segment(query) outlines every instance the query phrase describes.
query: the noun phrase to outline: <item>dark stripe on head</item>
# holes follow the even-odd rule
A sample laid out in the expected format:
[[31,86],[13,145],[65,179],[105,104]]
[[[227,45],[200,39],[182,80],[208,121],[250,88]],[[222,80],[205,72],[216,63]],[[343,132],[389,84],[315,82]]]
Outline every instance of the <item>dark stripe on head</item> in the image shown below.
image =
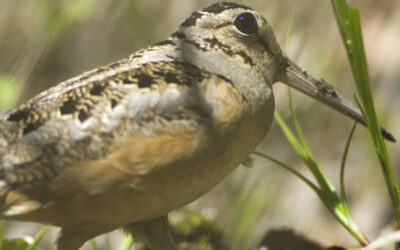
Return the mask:
[[[207,49],[200,46],[201,45],[192,40],[187,39],[185,34],[179,31],[175,31],[171,36],[172,38],[176,38],[181,40],[186,43],[191,44],[197,48],[203,51],[206,51]],[[179,45],[178,46],[179,48]]]
[[173,41],[169,40],[166,40],[159,42],[154,45],[157,46],[161,46],[170,45],[174,46],[176,45]]
[[249,66],[253,66],[255,65],[251,57],[247,55],[245,51],[242,50],[235,53],[236,54],[240,56],[241,56],[245,63],[251,65]]
[[173,38],[182,39],[186,39],[186,38],[185,34],[179,31],[176,31],[172,33],[171,36]]
[[238,8],[247,9],[251,10],[251,8],[247,7],[247,6],[235,3],[227,2],[219,2],[221,3],[217,3],[203,9],[202,11],[205,12],[217,14],[229,9],[233,9]]
[[205,37],[204,42],[208,44],[211,49],[216,48],[216,47],[220,49],[226,54],[230,56],[237,55],[241,57],[245,63],[251,65],[249,66],[253,66],[255,65],[252,59],[249,55],[247,55],[245,51],[242,50],[238,51],[234,51],[228,46],[219,41],[217,38],[213,37],[214,38],[206,38]]
[[28,109],[20,109],[22,110],[17,110],[17,111],[12,113],[8,118],[7,120],[9,121],[13,121],[18,122],[28,120],[28,118],[31,114],[30,110]]
[[225,22],[220,24],[219,23],[216,27],[215,25],[215,29],[217,29],[232,25],[234,23],[230,22]]
[[204,15],[198,12],[195,12],[180,25],[184,27],[188,27],[192,26],[196,24],[197,20],[203,16]]

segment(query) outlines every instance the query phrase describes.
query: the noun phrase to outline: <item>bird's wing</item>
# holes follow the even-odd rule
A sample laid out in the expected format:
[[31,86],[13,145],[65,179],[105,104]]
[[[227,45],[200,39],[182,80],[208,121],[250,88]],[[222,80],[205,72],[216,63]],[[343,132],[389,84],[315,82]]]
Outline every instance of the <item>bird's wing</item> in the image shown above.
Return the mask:
[[[124,67],[128,59],[89,72],[60,84],[42,93],[16,108],[0,116],[0,188],[6,207],[10,207],[29,196],[31,200],[45,200],[61,193],[86,192],[100,192],[104,189],[122,183],[120,179],[142,176],[153,169],[160,167],[196,150],[202,137],[203,129],[210,126],[213,109],[208,98],[217,98],[210,89],[210,82],[217,86],[234,86],[228,79],[179,60],[148,62],[134,67],[130,66]],[[233,108],[221,111],[226,112],[227,120],[235,112]],[[219,96],[220,102],[226,97]]]

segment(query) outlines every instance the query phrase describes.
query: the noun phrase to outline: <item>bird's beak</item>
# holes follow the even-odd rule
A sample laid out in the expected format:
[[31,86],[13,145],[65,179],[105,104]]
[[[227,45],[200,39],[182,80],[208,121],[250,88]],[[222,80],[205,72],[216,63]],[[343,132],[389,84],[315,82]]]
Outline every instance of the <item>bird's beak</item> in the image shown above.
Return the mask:
[[[366,124],[364,119],[359,109],[333,89],[331,85],[327,84],[324,80],[318,80],[309,74],[295,63],[286,57],[284,61],[284,67],[279,68],[275,80],[286,84],[291,87],[296,89],[329,106],[343,114],[364,125]],[[383,137],[390,141],[395,142],[396,140],[392,134],[381,125],[381,129]]]

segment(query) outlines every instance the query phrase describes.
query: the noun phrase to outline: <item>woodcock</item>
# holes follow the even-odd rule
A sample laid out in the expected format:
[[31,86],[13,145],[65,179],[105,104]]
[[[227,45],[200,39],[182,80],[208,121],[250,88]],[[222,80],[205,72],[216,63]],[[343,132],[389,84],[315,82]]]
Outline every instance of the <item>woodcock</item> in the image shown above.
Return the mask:
[[[116,62],[81,74],[41,93],[19,106],[0,115],[0,212],[2,218],[46,223],[61,227],[61,233],[57,242],[59,250],[77,250],[88,240],[98,235],[120,228],[144,240],[152,249],[161,250],[176,249],[169,232],[167,214],[205,194],[238,166],[264,138],[273,119],[274,101],[272,84],[279,81],[297,89],[330,106],[359,122],[364,123],[359,110],[323,81],[316,80],[293,62],[282,52],[266,19],[253,9],[239,4],[225,2],[217,3],[192,14],[167,39]],[[382,128],[385,136],[393,140],[390,134]]]

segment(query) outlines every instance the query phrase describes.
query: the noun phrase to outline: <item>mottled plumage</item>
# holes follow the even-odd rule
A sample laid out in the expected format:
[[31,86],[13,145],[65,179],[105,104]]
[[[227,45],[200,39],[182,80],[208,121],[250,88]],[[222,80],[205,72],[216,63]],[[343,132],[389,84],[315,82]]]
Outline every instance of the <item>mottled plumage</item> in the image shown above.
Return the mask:
[[[0,211],[2,217],[53,224],[62,228],[58,244],[59,250],[75,250],[92,237],[119,228],[140,236],[154,249],[175,249],[168,232],[167,213],[196,199],[214,186],[239,165],[265,136],[273,116],[274,102],[271,85],[276,81],[281,80],[321,100],[362,122],[360,112],[348,103],[342,104],[343,98],[323,82],[314,79],[288,59],[280,50],[270,26],[262,16],[248,7],[232,3],[217,3],[193,14],[178,27],[168,39],[133,54],[127,58],[91,71],[61,83],[13,109],[0,115]],[[299,87],[303,82],[310,85]]]

